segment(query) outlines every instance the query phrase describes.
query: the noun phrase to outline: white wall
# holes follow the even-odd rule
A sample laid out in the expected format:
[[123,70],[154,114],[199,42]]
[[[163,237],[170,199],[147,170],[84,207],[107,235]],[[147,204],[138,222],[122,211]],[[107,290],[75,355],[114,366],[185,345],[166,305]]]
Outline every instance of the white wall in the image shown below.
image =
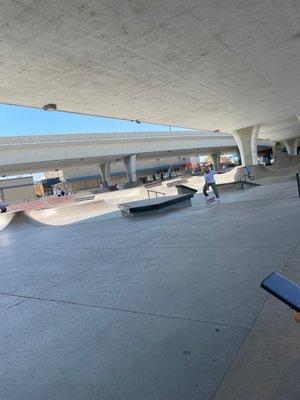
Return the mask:
[[5,199],[8,203],[13,202],[17,202],[25,200],[32,199],[36,197],[35,195],[33,179],[32,177],[28,177],[24,178],[16,178],[10,179],[0,180],[0,195],[4,195]]

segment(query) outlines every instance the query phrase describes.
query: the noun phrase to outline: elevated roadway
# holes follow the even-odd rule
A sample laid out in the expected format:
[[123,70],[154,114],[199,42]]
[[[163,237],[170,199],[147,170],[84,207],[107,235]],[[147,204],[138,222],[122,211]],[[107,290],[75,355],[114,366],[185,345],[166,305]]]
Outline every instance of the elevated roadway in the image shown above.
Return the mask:
[[[117,162],[129,156],[134,155],[139,159],[150,159],[157,156],[166,157],[181,155],[204,155],[225,152],[237,152],[237,145],[233,136],[225,133],[216,133],[204,131],[184,131],[182,132],[152,132],[130,133],[88,134],[58,135],[7,137],[0,138],[0,171],[1,175],[38,172],[86,166]],[[264,148],[273,146],[275,142],[268,140],[259,140],[259,147]]]

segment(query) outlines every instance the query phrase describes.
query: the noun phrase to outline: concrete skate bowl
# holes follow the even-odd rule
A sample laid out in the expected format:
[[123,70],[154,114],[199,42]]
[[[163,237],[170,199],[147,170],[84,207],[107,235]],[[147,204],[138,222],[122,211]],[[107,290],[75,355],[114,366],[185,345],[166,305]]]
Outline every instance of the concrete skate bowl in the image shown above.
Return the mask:
[[111,213],[116,211],[120,214],[116,206],[107,204],[104,200],[101,200],[88,203],[76,203],[59,207],[41,209],[27,212],[25,211],[19,211],[0,214],[0,232],[15,232],[28,227],[40,227],[61,226],[70,224],[93,218],[105,214]]
[[93,196],[93,199],[89,200],[64,204],[57,207],[45,207],[40,209],[27,211],[19,211],[0,214],[0,230],[11,231],[19,230],[29,225],[37,227],[61,226],[70,224],[105,215],[108,217],[114,213],[114,217],[120,217],[121,213],[117,206],[121,201],[136,200],[146,198],[147,189],[135,188],[134,189],[122,190],[114,192],[103,193]]
[[36,227],[63,226],[98,216],[107,213],[112,212],[117,210],[115,206],[111,206],[104,201],[100,200],[95,202],[74,204],[58,207],[41,209],[27,212],[25,211],[20,211],[9,213],[0,214],[0,231],[11,232],[25,228],[29,226]]

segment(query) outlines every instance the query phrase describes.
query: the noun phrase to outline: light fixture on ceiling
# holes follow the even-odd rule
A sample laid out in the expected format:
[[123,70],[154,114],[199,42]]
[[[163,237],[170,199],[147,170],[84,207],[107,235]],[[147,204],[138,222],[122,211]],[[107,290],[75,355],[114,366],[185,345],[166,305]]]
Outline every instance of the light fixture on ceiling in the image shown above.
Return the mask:
[[53,103],[51,103],[44,105],[43,108],[44,111],[56,111],[57,109],[57,105]]

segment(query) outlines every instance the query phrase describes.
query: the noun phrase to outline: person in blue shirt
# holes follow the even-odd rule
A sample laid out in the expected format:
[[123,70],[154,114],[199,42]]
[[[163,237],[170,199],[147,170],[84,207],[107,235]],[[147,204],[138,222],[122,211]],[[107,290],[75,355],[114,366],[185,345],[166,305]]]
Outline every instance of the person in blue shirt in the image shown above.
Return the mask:
[[208,192],[209,188],[211,187],[215,195],[216,199],[217,202],[221,201],[220,200],[218,191],[215,180],[215,176],[214,176],[216,172],[214,167],[212,163],[210,166],[205,166],[204,173],[205,171],[204,175],[205,183],[203,187],[203,193],[205,197],[205,200],[208,200],[209,197]]

